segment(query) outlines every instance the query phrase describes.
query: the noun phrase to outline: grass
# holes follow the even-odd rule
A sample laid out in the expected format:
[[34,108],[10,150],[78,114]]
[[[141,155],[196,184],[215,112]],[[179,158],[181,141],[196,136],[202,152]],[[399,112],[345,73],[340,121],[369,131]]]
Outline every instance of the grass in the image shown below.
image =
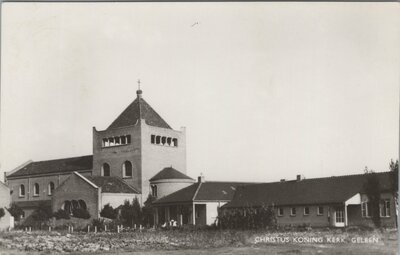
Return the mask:
[[[171,230],[165,231],[161,230],[153,231],[114,233],[107,232],[97,233],[75,233],[71,235],[66,233],[39,231],[29,233],[18,231],[0,233],[0,250],[27,252],[33,252],[33,254],[51,254],[59,252],[67,252],[74,254],[100,253],[105,254],[199,254],[361,254],[365,255],[372,254],[397,254],[397,230],[350,231],[339,229],[300,231],[260,231],[216,230]],[[364,241],[362,243],[353,243],[352,240]],[[332,243],[332,240],[342,240],[338,243]],[[366,239],[373,243],[364,243]],[[277,242],[279,236],[281,242]]]

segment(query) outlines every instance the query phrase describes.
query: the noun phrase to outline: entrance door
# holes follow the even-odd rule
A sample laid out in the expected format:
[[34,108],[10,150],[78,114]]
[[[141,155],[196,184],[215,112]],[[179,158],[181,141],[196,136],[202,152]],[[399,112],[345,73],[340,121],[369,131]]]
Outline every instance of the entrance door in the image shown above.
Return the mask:
[[345,226],[344,213],[344,209],[342,208],[339,208],[335,209],[335,224],[333,224],[337,227],[343,227]]

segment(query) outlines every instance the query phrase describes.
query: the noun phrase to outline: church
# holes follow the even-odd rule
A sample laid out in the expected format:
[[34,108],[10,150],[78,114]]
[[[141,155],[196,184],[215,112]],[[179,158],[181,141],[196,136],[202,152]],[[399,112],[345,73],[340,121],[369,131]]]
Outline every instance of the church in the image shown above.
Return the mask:
[[[98,130],[93,126],[93,154],[70,158],[66,158],[42,161],[30,161],[5,174],[5,180],[11,192],[11,200],[23,209],[25,218],[29,216],[38,206],[47,205],[54,211],[61,209],[71,211],[75,208],[82,208],[87,210],[93,218],[97,218],[102,208],[108,203],[114,207],[121,205],[126,200],[132,201],[136,196],[142,205],[150,193],[155,192],[157,184],[150,186],[150,179],[167,167],[175,169],[182,174],[186,174],[186,132],[184,126],[179,130],[174,130],[142,97],[142,90],[138,89],[135,100],[104,130]],[[179,179],[175,189],[173,182],[167,185],[167,191],[172,192],[183,187]]]

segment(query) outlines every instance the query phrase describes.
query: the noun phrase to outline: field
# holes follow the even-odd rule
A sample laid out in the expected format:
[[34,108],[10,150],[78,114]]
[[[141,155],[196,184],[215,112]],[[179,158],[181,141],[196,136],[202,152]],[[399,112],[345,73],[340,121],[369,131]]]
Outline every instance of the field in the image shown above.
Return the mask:
[[31,232],[15,231],[0,233],[0,254],[53,254],[57,253],[70,254],[361,254],[365,255],[372,254],[397,254],[397,230],[370,231],[330,229],[322,230],[298,231],[238,231],[216,230],[150,230],[133,232],[115,233],[106,232],[98,233],[76,233],[35,231]]

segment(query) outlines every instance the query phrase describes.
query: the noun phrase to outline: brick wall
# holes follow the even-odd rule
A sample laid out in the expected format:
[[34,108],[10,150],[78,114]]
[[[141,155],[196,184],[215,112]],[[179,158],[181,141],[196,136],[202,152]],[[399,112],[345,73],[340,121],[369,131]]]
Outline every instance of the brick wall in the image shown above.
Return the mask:
[[[149,180],[152,177],[164,168],[171,166],[182,173],[186,174],[186,133],[185,128],[181,128],[181,131],[150,126],[146,124],[142,121],[141,129],[142,155],[142,196],[145,200],[150,192],[151,192]],[[169,137],[178,138],[178,146],[176,147],[159,145],[151,143],[151,134]]]
[[[110,130],[98,131],[93,127],[93,176],[101,176],[101,168],[104,163],[108,163],[110,167],[111,176],[117,176],[123,178],[128,183],[140,191],[142,189],[141,184],[141,146],[140,125],[126,127]],[[102,139],[122,135],[131,135],[131,143],[126,145],[122,145],[110,147],[102,147]],[[132,177],[124,178],[122,168],[125,161],[131,161],[133,170]]]
[[73,173],[59,188],[55,190],[52,199],[52,208],[53,212],[58,211],[66,200],[72,201],[73,200],[81,200],[85,201],[88,210],[92,218],[97,218],[99,213],[99,189],[95,188],[78,176]]
[[[284,211],[283,216],[278,216],[278,209],[274,209],[277,216],[277,221],[278,225],[293,225],[293,226],[297,225],[308,224],[312,226],[317,227],[329,226],[329,221],[328,216],[329,206],[325,205],[320,205],[324,208],[322,215],[317,215],[317,207],[319,206],[313,205],[308,206],[309,210],[309,215],[304,215],[304,208],[307,206],[288,206],[282,207]],[[290,215],[290,211],[292,207],[296,207],[296,215]]]

